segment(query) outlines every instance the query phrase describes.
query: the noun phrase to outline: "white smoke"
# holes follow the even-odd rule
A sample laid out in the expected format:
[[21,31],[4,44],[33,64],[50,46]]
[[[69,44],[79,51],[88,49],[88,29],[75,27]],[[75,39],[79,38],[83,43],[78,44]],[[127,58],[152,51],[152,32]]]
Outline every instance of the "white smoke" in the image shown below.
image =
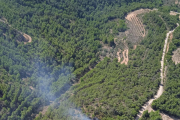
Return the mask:
[[82,113],[80,109],[76,109],[70,108],[68,111],[69,115],[74,119],[72,120],[91,120],[91,119],[87,117],[87,116]]

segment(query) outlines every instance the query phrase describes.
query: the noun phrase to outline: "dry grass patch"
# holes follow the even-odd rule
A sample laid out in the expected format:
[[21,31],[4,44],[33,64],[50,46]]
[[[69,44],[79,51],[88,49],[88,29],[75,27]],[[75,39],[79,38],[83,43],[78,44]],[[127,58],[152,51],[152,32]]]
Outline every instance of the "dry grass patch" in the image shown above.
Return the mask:
[[175,65],[176,64],[180,63],[180,48],[177,49],[177,50],[173,52],[173,54],[172,59],[174,63],[175,61]]

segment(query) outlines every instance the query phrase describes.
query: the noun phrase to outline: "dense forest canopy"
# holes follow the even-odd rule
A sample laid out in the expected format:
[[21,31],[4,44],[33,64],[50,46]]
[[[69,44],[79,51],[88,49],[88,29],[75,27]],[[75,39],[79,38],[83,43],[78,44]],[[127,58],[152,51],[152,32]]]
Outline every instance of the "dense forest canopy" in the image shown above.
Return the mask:
[[180,117],[180,103],[179,98],[180,98],[179,94],[180,76],[179,71],[180,73],[180,64],[175,65],[175,61],[174,63],[172,60],[173,51],[178,50],[176,49],[180,47],[180,36],[179,31],[180,33],[180,27],[179,27],[174,31],[173,36],[173,38],[171,43],[170,44],[170,48],[166,56],[168,69],[167,74],[167,78],[165,86],[165,90],[164,94],[159,98],[161,99],[156,100],[152,105],[154,109],[157,109],[161,111],[170,115],[177,116],[175,117]]
[[[74,119],[68,113],[70,107],[73,111],[80,107],[86,115],[91,118],[95,117],[105,119],[133,119],[143,104],[156,93],[160,81],[159,77],[160,71],[160,62],[165,35],[168,30],[176,27],[177,20],[177,16],[172,17],[166,14],[171,10],[177,10],[176,6],[163,7],[163,0],[44,0],[0,0],[0,92],[0,119],[5,120],[17,120],[34,119],[38,113],[42,110],[44,106],[51,105],[45,115],[40,114],[36,119]],[[100,50],[104,44],[111,47],[115,47],[114,38],[119,32],[123,32],[128,29],[125,20],[125,16],[132,11],[142,8],[160,8],[160,12],[152,12],[144,16],[143,19],[149,33],[135,50],[130,49],[130,60],[128,66],[120,65],[115,58],[114,60],[107,58],[100,62]],[[24,36],[24,32],[33,38],[31,42],[26,42]],[[151,113],[150,116],[158,116],[159,113]],[[71,87],[75,81],[79,83]],[[113,33],[109,33],[110,29],[112,29]],[[70,93],[66,91],[70,88]],[[66,92],[66,94],[61,97],[60,96]],[[162,19],[158,16],[161,15]],[[142,60],[142,54],[144,57]]]
[[[96,117],[103,120],[114,119],[120,120],[127,119],[134,119],[142,105],[149,99],[155,95],[157,90],[160,83],[160,61],[162,54],[163,43],[165,38],[166,28],[165,22],[159,17],[160,13],[156,12],[152,12],[147,14],[143,17],[144,23],[148,29],[148,35],[135,50],[131,50],[129,54],[131,56],[128,66],[118,64],[117,59],[110,61],[109,57],[104,59],[104,60],[97,64],[95,68],[83,76],[80,80],[81,80],[80,84],[73,86],[71,90],[72,93],[67,94],[65,97],[61,97],[59,101],[62,101],[62,99],[65,99],[58,109],[54,106],[53,110],[49,110],[47,115],[42,118],[37,119],[48,119],[46,118],[55,119],[69,119],[70,114],[65,115],[61,114],[57,115],[57,113],[63,113],[64,109],[68,110],[74,108],[74,105],[71,104],[75,102],[75,108],[82,107],[83,112],[92,117]],[[151,119],[155,118],[160,119],[159,113],[152,113]],[[177,21],[176,16],[173,20]],[[146,118],[141,119],[147,119]]]

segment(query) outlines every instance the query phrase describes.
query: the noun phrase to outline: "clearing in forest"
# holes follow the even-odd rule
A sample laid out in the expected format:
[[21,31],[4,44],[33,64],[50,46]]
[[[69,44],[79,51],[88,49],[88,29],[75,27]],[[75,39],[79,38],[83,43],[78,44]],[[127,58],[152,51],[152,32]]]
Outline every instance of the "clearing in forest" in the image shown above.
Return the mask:
[[128,49],[125,49],[123,52],[123,58],[124,58],[122,62],[120,63],[123,64],[125,63],[126,66],[128,63],[128,59],[129,61],[128,56]]
[[[145,37],[146,33],[145,28],[142,22],[137,16],[137,15],[149,12],[150,11],[152,10],[148,9],[139,9],[141,10],[137,10],[130,13],[126,16],[126,19],[128,24],[128,28],[129,28],[126,32],[126,36],[130,38],[128,39],[131,39],[135,37],[136,38],[134,42],[136,42],[140,39],[138,38]],[[132,39],[131,41],[133,42]]]
[[[29,43],[32,42],[32,40],[31,36],[28,35],[24,33],[23,35],[27,42],[28,41]],[[24,42],[24,44],[28,43],[26,42]]]
[[[135,44],[137,44],[141,38],[142,39],[146,35],[145,26],[143,24],[141,19],[137,17],[137,15],[149,12],[150,11],[152,10],[148,9],[139,9],[141,10],[137,10],[130,13],[126,16],[126,22],[129,29],[126,31],[125,32],[126,37],[128,41],[130,41]],[[128,63],[128,52],[129,50],[128,45],[127,47],[125,40],[124,43],[123,43],[125,47],[124,51],[121,54],[121,50],[118,50],[117,53],[118,61],[119,63],[120,61],[122,65],[123,64],[127,65]],[[124,58],[122,62],[121,62],[121,57],[123,57]],[[134,45],[134,49],[136,49],[136,46],[138,45]]]
[[177,5],[180,4],[180,2],[177,0],[175,0],[175,4]]
[[179,20],[180,18],[180,13],[172,11],[170,11],[170,15],[175,15],[173,16],[179,15]]
[[121,54],[121,50],[120,48],[117,52],[118,60],[119,63],[121,61],[120,52]]
[[177,49],[177,50],[173,52],[173,54],[172,59],[174,63],[175,61],[175,65],[176,64],[180,63],[180,48]]

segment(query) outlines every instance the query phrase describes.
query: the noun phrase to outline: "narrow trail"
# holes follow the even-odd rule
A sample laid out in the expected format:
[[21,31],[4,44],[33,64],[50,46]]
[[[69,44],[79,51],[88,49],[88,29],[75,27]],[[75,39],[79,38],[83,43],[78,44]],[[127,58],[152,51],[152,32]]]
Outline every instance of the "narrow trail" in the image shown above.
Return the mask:
[[24,36],[24,38],[28,41],[26,42],[23,43],[26,44],[28,42],[28,43],[32,42],[32,40],[31,36],[28,35],[20,31],[19,31],[11,26],[12,25],[8,24],[7,20],[4,18],[2,19],[0,19],[0,22],[2,22],[6,24],[10,27],[11,27]]
[[[148,110],[149,112],[154,109],[151,108],[151,106],[152,102],[161,96],[164,90],[163,87],[163,82],[164,76],[163,72],[164,66],[164,59],[166,51],[167,43],[168,43],[168,39],[170,34],[173,33],[176,28],[174,30],[170,31],[166,34],[165,44],[164,45],[162,57],[161,62],[161,70],[160,68],[161,73],[160,76],[161,80],[161,84],[159,86],[159,90],[158,90],[156,95],[142,106],[142,107],[137,115],[138,116],[134,119],[137,120],[142,116],[142,115],[144,111]],[[171,118],[167,115],[163,114],[164,116],[163,115],[163,120],[168,120],[172,119],[173,120],[173,118]],[[179,26],[178,22],[177,24],[177,28]]]

